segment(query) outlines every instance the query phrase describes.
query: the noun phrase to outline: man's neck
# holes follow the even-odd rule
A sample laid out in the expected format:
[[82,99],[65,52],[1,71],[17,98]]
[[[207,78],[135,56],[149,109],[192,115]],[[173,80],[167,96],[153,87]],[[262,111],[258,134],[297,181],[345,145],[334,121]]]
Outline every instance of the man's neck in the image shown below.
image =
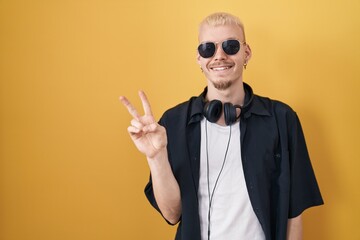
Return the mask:
[[[207,95],[206,97],[208,101],[215,100],[215,99],[219,100],[223,103],[229,102],[233,104],[234,105],[238,105],[243,106],[243,105],[245,101],[245,92],[244,88],[243,83],[242,81],[237,81],[239,82],[233,84],[228,88],[224,90],[220,90],[215,88],[212,83],[208,84],[208,90]],[[217,124],[224,126],[225,126],[224,112],[223,111],[220,118],[217,122]],[[237,114],[240,114],[240,109],[237,110]]]
[[224,103],[226,102],[230,102],[234,105],[238,105],[242,106],[244,104],[245,94],[243,83],[242,81],[237,81],[239,82],[234,83],[228,88],[224,90],[220,90],[215,88],[210,82],[208,85],[207,100],[210,101],[215,99],[219,100]]

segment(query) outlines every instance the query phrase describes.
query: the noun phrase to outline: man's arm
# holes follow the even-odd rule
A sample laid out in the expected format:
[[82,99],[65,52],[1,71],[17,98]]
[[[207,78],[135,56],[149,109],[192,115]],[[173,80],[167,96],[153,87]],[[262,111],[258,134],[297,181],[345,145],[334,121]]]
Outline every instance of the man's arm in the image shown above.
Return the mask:
[[153,189],[156,202],[162,214],[166,220],[172,224],[176,224],[179,220],[181,215],[181,199],[179,186],[174,176],[169,163],[168,158],[167,151],[165,147],[155,158],[147,158],[151,173]]
[[298,216],[294,218],[288,219],[287,234],[287,240],[302,240],[302,219],[300,214],[299,216]]
[[172,224],[178,223],[181,213],[181,205],[180,188],[172,172],[168,158],[167,147],[167,140],[166,129],[155,121],[151,109],[150,105],[145,94],[141,91],[139,94],[145,113],[142,117],[125,96],[120,97],[120,100],[133,118],[131,124],[128,128],[129,135],[140,152],[146,155],[150,169],[155,199],[158,206],[164,218]]

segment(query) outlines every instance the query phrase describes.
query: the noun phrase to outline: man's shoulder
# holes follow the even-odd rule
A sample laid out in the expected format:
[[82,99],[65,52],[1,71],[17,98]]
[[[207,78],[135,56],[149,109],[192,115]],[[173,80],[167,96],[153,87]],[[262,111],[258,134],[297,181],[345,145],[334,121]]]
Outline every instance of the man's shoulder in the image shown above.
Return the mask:
[[188,110],[191,101],[191,97],[189,100],[182,102],[166,110],[163,115],[166,116],[170,116],[186,114],[186,113]]
[[271,99],[271,98],[258,95],[255,94],[254,97],[254,102],[256,102],[266,109],[270,112],[281,113],[292,113],[295,111],[286,103],[285,103],[282,101],[274,99]]
[[161,122],[164,124],[168,125],[169,124],[174,125],[179,124],[183,125],[188,119],[190,110],[192,105],[193,100],[194,100],[198,97],[192,97],[188,100],[180,103],[170,108],[164,112],[161,118]]

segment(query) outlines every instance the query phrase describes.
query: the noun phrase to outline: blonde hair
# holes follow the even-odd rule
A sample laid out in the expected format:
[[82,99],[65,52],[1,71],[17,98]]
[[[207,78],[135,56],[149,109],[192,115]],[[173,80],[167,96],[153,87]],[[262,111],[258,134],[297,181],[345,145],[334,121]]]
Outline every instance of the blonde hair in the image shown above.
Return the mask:
[[240,27],[244,37],[244,41],[246,41],[245,39],[245,35],[244,26],[241,20],[237,17],[231,14],[223,12],[217,12],[208,16],[201,22],[199,26],[199,30],[206,24],[213,27],[225,25],[229,25],[234,24]]

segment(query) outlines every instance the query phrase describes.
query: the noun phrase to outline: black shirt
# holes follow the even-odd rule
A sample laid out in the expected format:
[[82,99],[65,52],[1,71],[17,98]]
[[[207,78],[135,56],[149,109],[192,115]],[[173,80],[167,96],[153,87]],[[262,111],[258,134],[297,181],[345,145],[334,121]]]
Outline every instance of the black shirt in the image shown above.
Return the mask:
[[[323,202],[315,176],[312,168],[300,122],[296,114],[290,107],[283,103],[253,94],[250,86],[244,83],[245,95],[245,107],[240,114],[241,149],[243,169],[248,192],[253,209],[261,225],[267,240],[272,239],[281,240],[286,238],[288,218],[296,217],[309,207],[323,204]],[[167,150],[170,164],[175,177],[179,185],[181,194],[182,212],[176,235],[176,240],[201,240],[198,208],[198,193],[200,162],[200,121],[202,120],[206,89],[199,97],[193,97],[188,101],[166,111],[160,120],[160,124],[166,128],[168,140]],[[153,194],[151,178],[145,189],[145,194],[152,205],[160,212]]]

